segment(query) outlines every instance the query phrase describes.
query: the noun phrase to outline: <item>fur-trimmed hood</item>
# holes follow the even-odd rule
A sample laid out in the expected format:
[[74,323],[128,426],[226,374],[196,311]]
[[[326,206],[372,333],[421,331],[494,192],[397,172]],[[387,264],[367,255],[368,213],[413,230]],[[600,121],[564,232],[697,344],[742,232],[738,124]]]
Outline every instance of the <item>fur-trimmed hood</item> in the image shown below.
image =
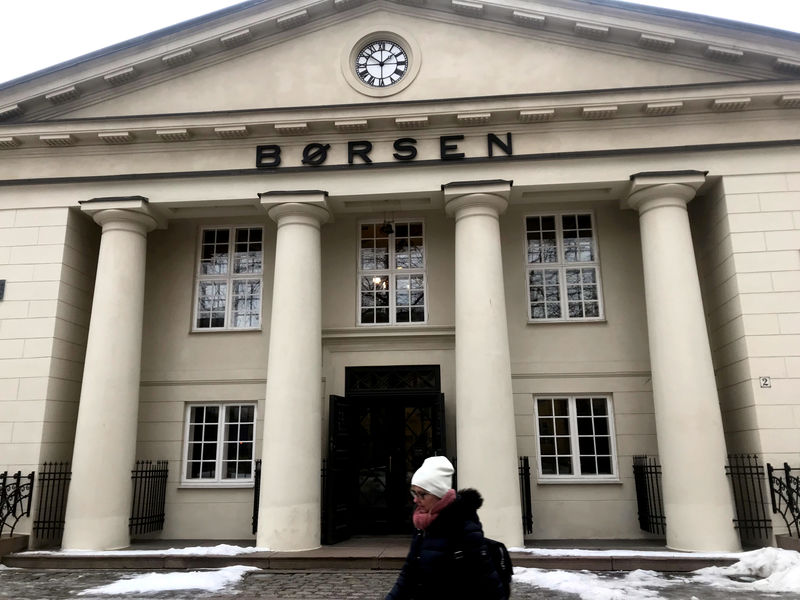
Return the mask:
[[483,497],[476,489],[466,488],[457,491],[455,500],[448,507],[441,511],[439,520],[444,522],[439,524],[445,527],[461,526],[460,524],[466,521],[473,521],[479,524],[480,522],[477,513],[478,509],[483,505]]
[[470,508],[476,512],[483,504],[483,499],[481,494],[477,490],[470,488],[467,488],[457,491],[457,501],[463,504],[465,508]]

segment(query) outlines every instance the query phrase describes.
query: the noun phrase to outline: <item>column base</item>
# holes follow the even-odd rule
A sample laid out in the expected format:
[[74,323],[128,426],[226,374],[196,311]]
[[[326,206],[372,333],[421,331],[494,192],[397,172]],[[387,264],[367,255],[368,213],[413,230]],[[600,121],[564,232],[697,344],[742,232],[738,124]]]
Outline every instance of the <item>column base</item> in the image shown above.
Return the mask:
[[667,524],[666,546],[672,550],[692,552],[741,552],[741,545],[738,536],[731,520],[723,518],[731,510],[726,507],[694,504],[688,505],[665,505],[665,512]]
[[128,517],[93,517],[68,519],[61,545],[62,550],[75,550],[96,551],[117,550],[129,547],[130,541]]
[[300,504],[281,507],[273,506],[265,507],[259,513],[259,529],[256,542],[258,548],[267,548],[272,551],[301,551],[317,549],[321,546],[321,506],[317,504]]

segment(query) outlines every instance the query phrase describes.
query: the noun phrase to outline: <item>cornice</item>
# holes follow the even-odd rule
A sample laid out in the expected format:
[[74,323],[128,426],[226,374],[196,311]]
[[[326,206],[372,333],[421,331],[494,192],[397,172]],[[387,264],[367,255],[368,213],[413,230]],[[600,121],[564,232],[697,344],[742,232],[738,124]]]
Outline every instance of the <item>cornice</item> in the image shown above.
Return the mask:
[[773,81],[588,91],[459,99],[444,101],[387,102],[352,105],[229,112],[65,120],[0,124],[0,150],[1,154],[54,147],[71,149],[116,146],[152,151],[159,145],[166,150],[200,148],[213,144],[228,144],[232,148],[243,143],[283,142],[292,144],[356,138],[367,135],[370,139],[435,136],[439,131],[456,131],[467,135],[471,132],[533,132],[554,127],[590,128],[662,125],[669,119],[761,119],[795,115],[800,105],[800,81]]
[[518,34],[614,53],[649,57],[653,60],[688,65],[745,78],[800,77],[800,36],[771,36],[763,28],[751,28],[750,40],[737,31],[735,37],[728,22],[678,17],[679,13],[629,11],[611,6],[565,0],[558,2],[509,0],[503,3],[450,0],[308,0],[300,2],[252,2],[212,15],[212,19],[186,23],[186,31],[175,26],[159,37],[157,33],[88,56],[0,88],[0,120],[11,122],[25,118],[49,118],[91,104],[266,47],[344,19],[380,9],[386,9],[478,26],[503,29]]

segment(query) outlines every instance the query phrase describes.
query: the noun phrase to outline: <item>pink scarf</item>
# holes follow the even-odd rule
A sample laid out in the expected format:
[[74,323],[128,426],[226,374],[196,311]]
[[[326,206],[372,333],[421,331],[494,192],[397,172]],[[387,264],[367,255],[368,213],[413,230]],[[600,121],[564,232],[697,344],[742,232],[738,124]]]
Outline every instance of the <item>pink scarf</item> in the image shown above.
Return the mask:
[[432,508],[429,512],[417,504],[413,516],[413,523],[416,528],[422,530],[426,530],[430,525],[438,516],[441,511],[452,503],[456,498],[456,491],[450,488],[445,494]]

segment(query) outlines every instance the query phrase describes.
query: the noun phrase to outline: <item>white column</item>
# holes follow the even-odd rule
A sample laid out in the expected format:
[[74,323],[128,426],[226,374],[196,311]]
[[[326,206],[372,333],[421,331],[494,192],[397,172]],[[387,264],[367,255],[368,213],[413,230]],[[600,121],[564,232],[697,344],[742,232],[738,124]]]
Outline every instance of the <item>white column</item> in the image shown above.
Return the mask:
[[446,212],[455,217],[456,389],[457,463],[459,488],[474,487],[485,497],[480,513],[486,534],[514,547],[523,546],[516,438],[499,223],[499,216],[506,208],[511,186],[507,181],[453,183],[444,186]]
[[82,203],[82,209],[91,213],[102,230],[72,461],[72,477],[69,490],[62,547],[67,549],[105,550],[129,546],[129,520],[132,500],[131,471],[135,460],[138,414],[147,232],[156,227],[156,219],[149,214],[145,198],[110,200]]
[[725,472],[726,449],[718,397],[688,217],[687,204],[705,180],[704,174],[697,172],[645,173],[633,176],[631,192],[627,200],[628,206],[639,211],[653,392],[666,521],[667,546],[677,550],[702,551],[736,551],[741,548],[733,524],[734,512],[731,493]]
[[262,204],[278,225],[273,288],[262,454],[261,486],[257,538],[257,546],[284,551],[295,551],[319,547],[321,531],[321,471],[322,367],[321,334],[321,266],[320,227],[329,217],[323,193],[276,193],[262,194]]

